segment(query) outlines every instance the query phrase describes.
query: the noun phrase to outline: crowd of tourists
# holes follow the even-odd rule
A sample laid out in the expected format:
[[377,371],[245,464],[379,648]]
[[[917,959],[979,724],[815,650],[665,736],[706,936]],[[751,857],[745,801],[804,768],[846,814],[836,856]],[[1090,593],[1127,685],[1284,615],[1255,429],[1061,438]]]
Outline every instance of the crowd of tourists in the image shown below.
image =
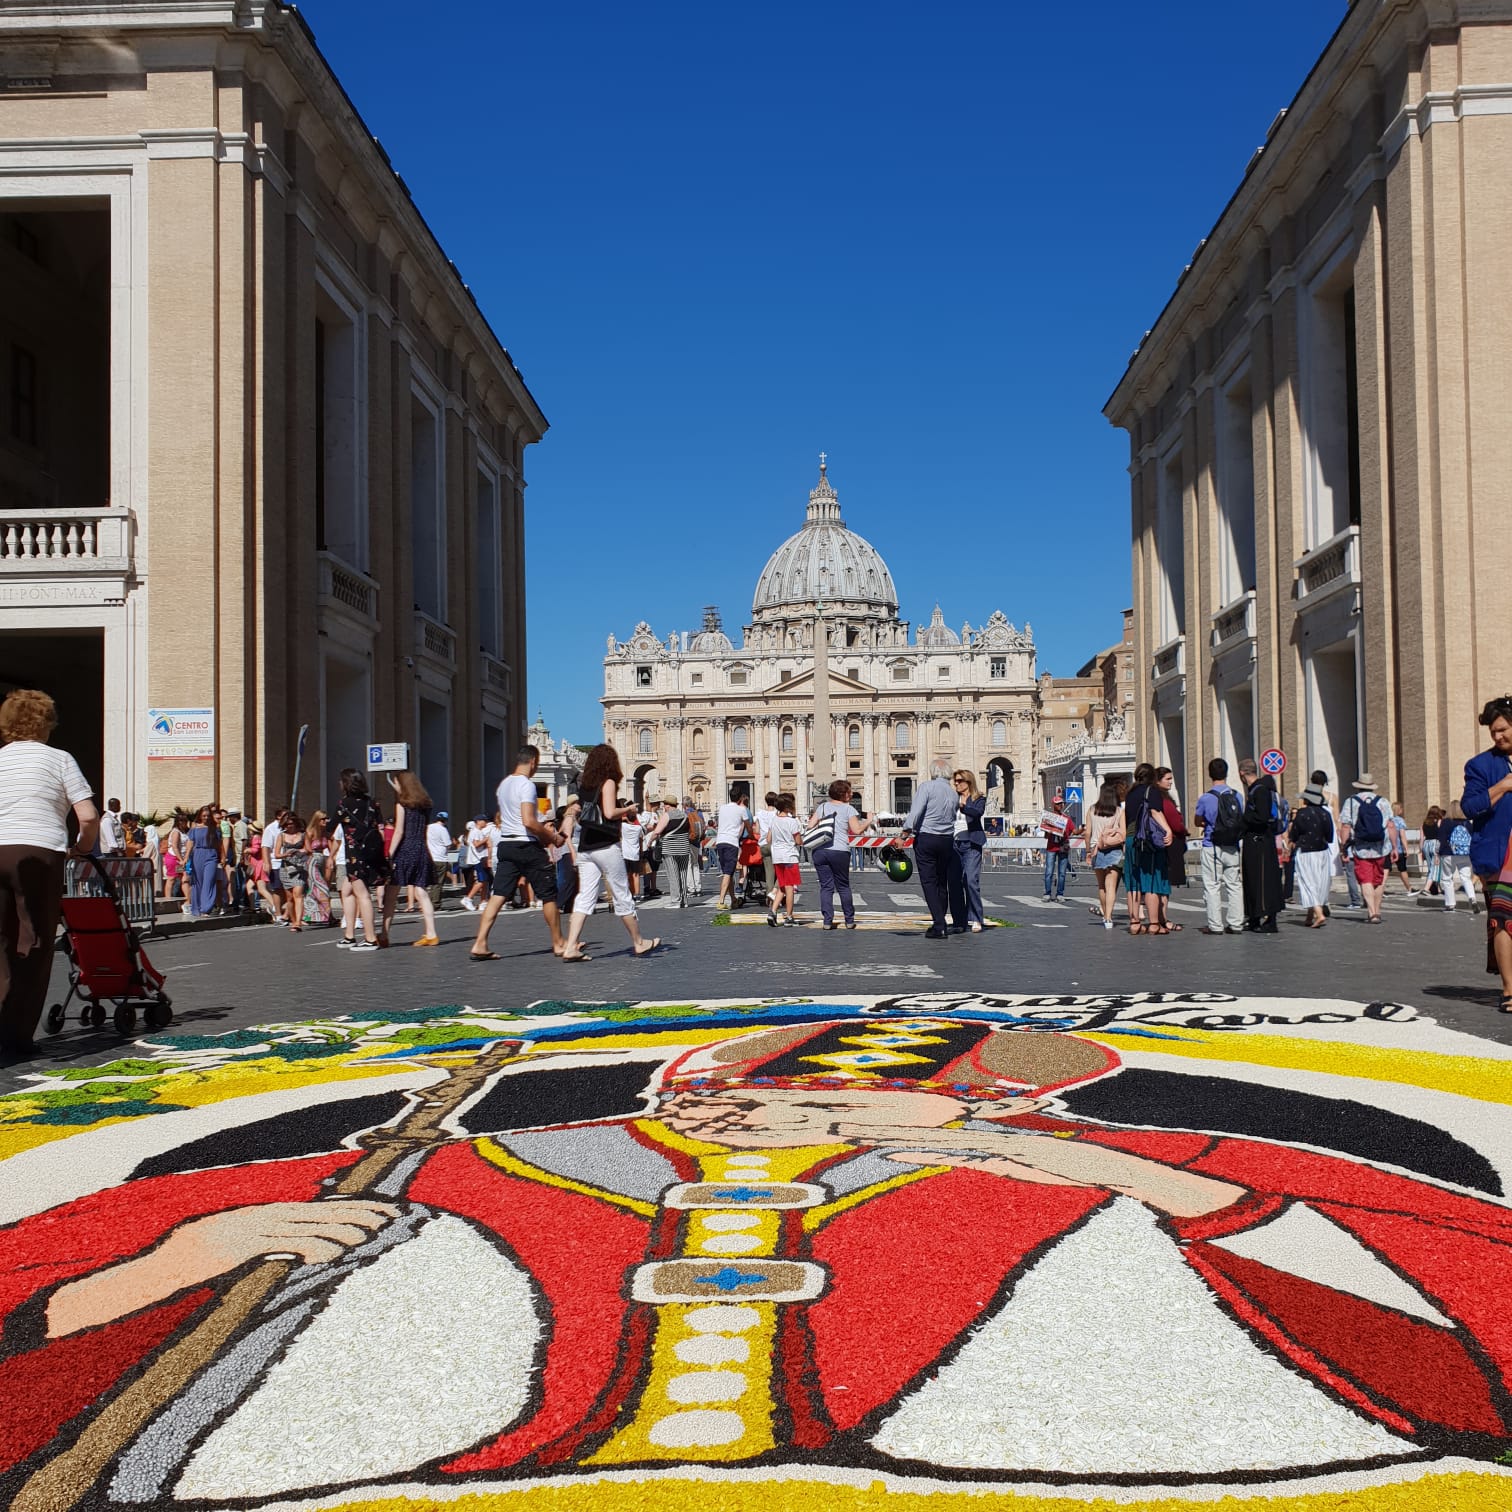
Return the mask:
[[[353,953],[386,949],[399,907],[421,915],[420,947],[437,945],[436,913],[448,882],[464,888],[461,906],[479,914],[470,960],[494,961],[489,935],[503,907],[539,909],[557,957],[572,964],[589,960],[588,924],[604,896],[636,956],[650,955],[662,942],[641,932],[636,905],[659,893],[681,908],[702,892],[706,865],[717,869],[720,908],[764,904],[770,928],[793,925],[805,855],[817,880],[819,921],[827,930],[858,927],[849,874],[858,842],[879,834],[878,815],[860,812],[843,778],[805,815],[791,795],[770,793],[754,808],[740,785],[707,816],[689,800],[665,795],[643,807],[626,794],[618,755],[607,743],[590,750],[575,795],[546,812],[534,780],[539,752],[524,745],[498,788],[494,815],[477,814],[457,833],[412,771],[385,774],[381,799],[362,770],[342,770],[336,806],[304,815],[281,807],[263,824],[233,805],[206,805],[159,820],[127,811],[113,798],[101,808],[72,756],[47,744],[58,719],[50,696],[17,689],[0,704],[0,1042],[10,1050],[30,1043],[48,985],[68,856],[146,857],[163,896],[179,896],[191,916],[259,909],[291,931],[330,926]],[[1208,763],[1209,785],[1185,815],[1169,769],[1141,763],[1128,782],[1105,783],[1083,821],[1057,802],[1043,820],[1045,898],[1063,902],[1075,852],[1082,848],[1097,878],[1096,920],[1112,931],[1121,887],[1130,935],[1168,935],[1182,928],[1168,913],[1172,890],[1200,878],[1206,911],[1203,935],[1275,934],[1286,902],[1295,901],[1310,928],[1324,928],[1333,915],[1336,877],[1371,925],[1383,923],[1382,901],[1393,878],[1412,896],[1409,821],[1366,771],[1350,781],[1343,797],[1320,769],[1291,803],[1252,759],[1238,762],[1234,786],[1225,760]],[[1512,695],[1490,701],[1479,716],[1492,744],[1467,763],[1460,797],[1431,807],[1416,828],[1421,887],[1451,912],[1462,902],[1484,907],[1488,971],[1501,978],[1501,1011],[1512,1012]],[[937,941],[985,928],[980,888],[986,803],[971,772],[936,762],[895,837],[911,845],[929,918],[924,937]]]

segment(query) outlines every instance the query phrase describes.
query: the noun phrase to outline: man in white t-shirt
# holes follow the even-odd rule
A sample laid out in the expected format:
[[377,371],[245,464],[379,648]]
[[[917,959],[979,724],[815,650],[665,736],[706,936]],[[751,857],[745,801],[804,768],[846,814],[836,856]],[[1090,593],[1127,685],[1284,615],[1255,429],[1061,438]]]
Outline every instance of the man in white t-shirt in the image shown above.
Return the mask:
[[[278,807],[273,818],[264,828],[262,834],[262,851],[266,865],[268,890],[275,895],[282,895],[281,868],[282,864],[277,854],[277,841],[282,831],[284,818],[288,815],[288,808]],[[272,913],[276,921],[280,919],[280,914],[276,908]],[[275,902],[281,902],[281,897],[276,897]]]
[[624,859],[632,898],[639,898],[641,891],[641,864],[644,833],[638,806],[632,802],[629,813],[621,822],[621,852]]
[[461,842],[461,862],[468,887],[461,904],[470,911],[476,911],[480,905],[475,899],[486,901],[492,882],[490,826],[485,815],[479,813],[466,825]]
[[488,935],[505,900],[513,894],[522,877],[540,903],[551,935],[553,953],[560,957],[565,945],[560,929],[555,867],[546,847],[563,845],[563,838],[553,825],[542,820],[539,809],[539,797],[533,777],[540,758],[537,747],[526,745],[516,753],[514,771],[499,784],[498,795],[500,824],[492,891],[483,910],[470,958],[475,961],[499,959],[488,947]]
[[735,891],[735,876],[741,841],[751,833],[752,815],[745,802],[746,790],[743,784],[737,784],[730,789],[730,799],[719,806],[716,817],[715,845],[721,873],[717,907],[739,907]]
[[777,813],[776,806],[778,795],[774,792],[767,792],[763,806],[754,813],[755,831],[762,857],[764,885],[769,899],[773,897],[775,882],[775,875],[771,844],[772,825]]
[[449,816],[446,811],[438,811],[426,829],[426,844],[432,864],[433,881],[429,891],[433,907],[439,907],[449,867],[449,855],[451,840],[448,822]]
[[116,798],[110,798],[100,819],[99,836],[99,853],[103,856],[120,855],[124,854],[125,846],[124,828],[121,817],[121,801]]

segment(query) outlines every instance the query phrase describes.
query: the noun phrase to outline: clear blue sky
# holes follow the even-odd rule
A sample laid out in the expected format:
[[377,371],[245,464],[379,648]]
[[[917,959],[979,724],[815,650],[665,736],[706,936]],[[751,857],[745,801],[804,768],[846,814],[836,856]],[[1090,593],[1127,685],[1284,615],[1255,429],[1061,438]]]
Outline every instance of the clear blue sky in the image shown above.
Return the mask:
[[697,627],[700,605],[717,602],[737,636],[765,558],[798,525],[824,448],[848,524],[879,547],[897,580],[903,614],[918,624],[938,600],[953,628],[998,609],[1035,628],[1040,668],[1065,675],[1117,636],[1130,589],[1126,442],[1100,408],[1280,109],[1288,103],[1346,9],[1343,0],[1094,0],[1061,9],[995,4],[609,4],[310,0],[303,8],[321,46],[528,381],[553,428],[527,455],[529,700],[559,736],[597,739],[604,641],[645,617],[659,634]]

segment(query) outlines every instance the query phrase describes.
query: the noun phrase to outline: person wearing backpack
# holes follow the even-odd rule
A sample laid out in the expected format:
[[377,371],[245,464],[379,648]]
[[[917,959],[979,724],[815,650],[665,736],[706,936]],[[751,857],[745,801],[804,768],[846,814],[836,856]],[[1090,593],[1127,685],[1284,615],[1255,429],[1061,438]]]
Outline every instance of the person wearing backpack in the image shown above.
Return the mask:
[[1295,868],[1296,884],[1302,906],[1307,909],[1309,928],[1322,928],[1327,922],[1326,906],[1331,884],[1330,848],[1334,837],[1334,826],[1323,789],[1311,785],[1302,793],[1302,803],[1295,812],[1287,831],[1288,846]]
[[1368,910],[1369,923],[1382,923],[1381,906],[1388,865],[1396,853],[1395,835],[1389,823],[1390,808],[1379,795],[1372,775],[1366,771],[1353,783],[1354,793],[1342,806],[1340,816],[1341,840],[1350,847],[1356,875]]
[[1462,889],[1473,910],[1475,904],[1474,873],[1471,858],[1473,831],[1469,820],[1465,818],[1459,802],[1451,802],[1449,815],[1439,822],[1439,874],[1445,912],[1456,908],[1457,892]]
[[1201,833],[1200,865],[1207,919],[1200,932],[1207,935],[1241,934],[1244,921],[1240,844],[1243,834],[1244,801],[1239,792],[1227,783],[1228,762],[1217,756],[1207,764],[1211,787],[1196,801],[1195,826]]

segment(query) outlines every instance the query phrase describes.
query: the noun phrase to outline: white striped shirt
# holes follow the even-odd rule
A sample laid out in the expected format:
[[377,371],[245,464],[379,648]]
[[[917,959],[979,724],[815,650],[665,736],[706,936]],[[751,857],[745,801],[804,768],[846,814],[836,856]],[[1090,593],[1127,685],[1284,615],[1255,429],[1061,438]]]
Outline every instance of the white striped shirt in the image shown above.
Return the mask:
[[0,845],[30,846],[62,852],[69,848],[66,817],[73,805],[92,798],[92,790],[71,754],[39,742],[19,740],[0,747]]

